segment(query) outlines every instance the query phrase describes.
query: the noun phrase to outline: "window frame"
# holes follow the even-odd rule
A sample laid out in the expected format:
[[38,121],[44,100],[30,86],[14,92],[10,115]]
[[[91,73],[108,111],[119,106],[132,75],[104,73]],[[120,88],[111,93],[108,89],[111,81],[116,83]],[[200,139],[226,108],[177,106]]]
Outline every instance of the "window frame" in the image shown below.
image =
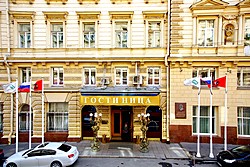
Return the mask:
[[[200,47],[207,48],[211,47],[215,47],[217,46],[216,29],[217,31],[216,26],[218,21],[217,20],[215,17],[208,18],[206,17],[201,17],[197,19],[197,33],[196,31],[197,39],[196,37],[197,42],[197,46]],[[201,21],[205,21],[205,22],[207,26],[207,21],[211,21],[211,20],[215,21],[213,22],[213,26],[214,26],[212,30],[213,31],[212,36],[213,34],[212,45],[210,46],[206,46],[206,41],[208,40],[204,39],[204,42],[205,40],[204,45],[199,45],[199,31],[200,33],[199,24],[200,26],[199,22]],[[206,34],[210,32],[207,32],[209,28],[208,29],[206,25],[205,30],[205,37],[203,38],[206,38]]]
[[[156,66],[151,66],[153,67],[148,67],[147,70],[147,85],[150,86],[160,86],[161,84],[161,68]],[[149,75],[149,70],[152,69],[153,71],[152,76],[153,74],[152,79],[152,84],[149,84],[149,78],[150,80]],[[158,77],[155,76],[155,70],[158,70],[159,72]],[[157,78],[159,83],[157,84],[155,84],[155,81]]]
[[[192,78],[200,76],[201,78],[205,77],[209,77],[211,76],[207,74],[212,73],[213,73],[212,76],[212,80],[216,80],[214,79],[217,78],[217,68],[213,67],[195,67],[192,72]],[[207,88],[207,83],[201,80],[201,88]],[[205,71],[202,73],[208,73],[205,75],[199,75],[200,71]],[[213,70],[215,71],[212,71]]]
[[[51,46],[51,48],[63,48],[64,46],[64,42],[65,44],[64,39],[65,37],[63,36],[65,36],[64,32],[64,28],[63,23],[57,22],[53,22],[49,25],[51,26],[50,29]],[[62,31],[55,31],[53,28],[53,26],[57,25],[61,25],[63,29]],[[56,34],[56,46],[54,46],[54,38]],[[61,44],[61,40],[62,42],[62,47]],[[61,38],[62,36],[62,40]]]
[[[96,68],[92,67],[85,67],[87,68],[83,68],[83,85],[88,86],[95,86],[97,82],[97,78],[96,74],[97,76],[97,72]],[[85,71],[86,70],[88,70],[88,72],[90,75],[91,76],[87,78],[89,78],[88,84],[86,84]],[[93,84],[91,82],[92,75],[91,77],[92,73],[92,70],[94,70],[95,76],[94,75],[94,80],[95,80]]]
[[[129,69],[126,67],[116,67],[114,72],[115,80],[115,86],[127,86],[129,82],[128,82],[129,80]],[[117,77],[116,73],[117,75],[117,70],[120,70],[121,72],[120,77]],[[127,74],[126,78],[123,78],[122,72],[123,73],[124,72],[128,73]],[[123,84],[124,80],[127,82],[126,84]],[[119,83],[120,84],[117,83],[118,81]]]
[[[210,135],[210,106],[199,106],[201,107],[200,110],[200,135]],[[197,130],[198,124],[197,126],[198,110],[198,106],[193,106],[192,109],[192,133],[193,135],[197,135],[198,133],[197,134]],[[212,106],[212,122],[213,126],[212,124],[213,130],[212,135],[217,135],[217,127],[218,107],[214,106]],[[208,124],[206,125],[209,132],[205,133],[202,133],[201,130],[202,129],[201,126],[201,118],[206,119],[208,120]],[[208,115],[204,116],[202,116],[202,108],[203,108],[206,107],[208,112]],[[196,119],[196,122],[193,120]],[[194,114],[195,111],[195,116]],[[196,124],[196,128],[195,126]]]
[[[30,23],[26,24],[28,23],[26,22],[27,23],[19,22],[17,26],[18,28],[17,27],[18,37],[18,48],[30,48],[31,44],[31,27]],[[21,31],[20,28],[21,25],[25,25],[29,25],[29,27],[30,31]],[[21,35],[24,35],[24,47],[21,46]],[[29,35],[29,39],[28,40],[28,35]],[[29,44],[28,41],[29,40],[30,40]]]
[[[21,83],[28,82],[30,82],[30,80],[32,77],[32,69],[29,67],[21,67],[20,70],[20,75]],[[24,70],[26,74],[26,75],[25,77],[24,74]],[[26,80],[25,78],[26,77]]]
[[[47,121],[47,131],[52,132],[50,131],[63,132],[68,131],[69,126],[69,106],[68,102],[49,102],[48,104]],[[63,107],[63,108],[67,110],[57,111],[61,108],[57,106],[60,104],[63,104]],[[59,129],[58,122],[61,122],[61,126]],[[52,128],[51,122],[51,118],[54,126]],[[63,121],[58,121],[57,118],[61,119]],[[50,105],[52,105],[53,103],[54,107]],[[66,125],[63,124],[66,123]],[[64,107],[65,106],[66,104],[66,107]]]
[[[91,21],[93,22],[87,21],[82,21],[81,35],[82,39],[80,40],[82,40],[81,45],[83,48],[96,48],[97,42],[97,25],[96,21]],[[93,31],[85,31],[84,26],[86,25],[84,24],[89,25],[92,23],[93,24],[95,29],[93,30],[95,30],[93,34],[90,35],[95,35],[94,36],[94,45],[95,46],[91,47],[91,43],[89,40],[88,47],[85,47],[85,39],[84,41],[85,37],[85,32],[88,32],[88,34]]]
[[[249,46],[250,45],[250,16],[245,16],[244,21],[244,28],[243,26],[244,30],[244,34],[243,32],[244,38],[243,36],[244,40],[244,44],[245,46]],[[246,23],[247,21],[245,20],[248,20],[249,22],[249,26],[247,29],[246,25],[247,27]],[[248,34],[247,36],[247,32],[249,32]]]
[[[55,87],[60,87],[64,86],[64,68],[62,67],[51,67],[51,73],[52,73],[51,77],[52,75],[51,79],[52,77],[51,84],[54,88]],[[61,80],[60,82],[60,68],[62,71],[62,76],[63,74],[62,78],[62,82],[60,85]],[[57,76],[54,79],[54,70],[57,69],[56,72],[57,72]],[[56,85],[55,83],[54,85],[54,80],[56,79],[57,81]],[[59,84],[58,82],[59,80]]]
[[[164,18],[160,19],[147,19],[146,22],[146,42],[145,40],[146,44],[146,47],[149,48],[162,48],[163,46],[164,37],[163,33],[164,29]],[[155,46],[157,44],[154,44],[154,46],[150,46],[149,43],[149,39],[150,41],[149,36],[149,24],[153,22],[157,22],[160,23],[160,42],[159,47]],[[156,39],[153,39],[154,42]],[[153,32],[155,32],[154,30]]]
[[[250,123],[250,116],[248,117],[244,117],[244,113],[245,109],[250,110],[250,107],[237,107],[237,134],[242,137],[250,137],[250,124],[249,126],[249,130],[248,128],[249,134],[244,134],[244,130],[246,130],[244,127],[245,120],[248,120],[248,123]],[[239,119],[244,123],[240,123],[242,124],[242,126],[240,129],[239,126],[240,126],[239,123]],[[241,112],[241,114],[238,113]],[[249,112],[250,114],[250,111]],[[239,116],[240,115],[242,116]]]
[[[19,129],[20,132],[25,132],[29,131],[30,126],[29,128],[30,114],[29,107],[31,107],[27,104],[26,104],[23,106],[22,107],[18,115]],[[33,119],[34,121],[33,115],[33,111],[31,108],[31,130],[33,133]],[[25,117],[25,121],[22,121],[23,122],[25,123],[24,129],[20,127],[22,126],[21,120],[21,118],[24,118],[21,116],[25,116],[24,119]],[[23,107],[28,107],[28,110],[23,110]]]
[[[250,67],[242,67],[238,67],[237,70],[237,87],[243,87],[250,88],[250,83],[249,81],[249,85],[245,85],[244,82],[244,69],[247,69],[248,68],[249,72],[248,75],[249,73],[249,78],[250,76]],[[240,74],[239,72],[240,70]]]
[[[128,47],[129,45],[129,21],[120,21],[116,20],[115,22],[114,20],[114,28],[113,26],[114,30],[113,29],[114,37],[114,41],[113,45],[116,47],[114,48],[130,48]],[[116,29],[117,23],[127,23],[126,27],[127,29],[127,31],[124,30],[120,30]],[[119,39],[121,40],[119,41],[118,39],[117,41],[117,34],[119,34],[120,32],[120,37],[123,37]],[[124,41],[123,36],[124,38],[124,33],[126,36],[126,41]],[[126,46],[124,47],[123,46],[124,43],[126,43]],[[117,43],[118,43],[120,42],[120,46],[117,45]]]

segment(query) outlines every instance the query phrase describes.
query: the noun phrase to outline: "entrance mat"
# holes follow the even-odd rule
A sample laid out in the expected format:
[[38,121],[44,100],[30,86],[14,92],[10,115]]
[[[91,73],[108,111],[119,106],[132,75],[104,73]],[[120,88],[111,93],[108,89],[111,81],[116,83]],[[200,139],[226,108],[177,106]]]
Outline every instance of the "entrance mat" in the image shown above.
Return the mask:
[[129,150],[127,149],[133,150],[133,143],[125,142],[110,142],[109,145],[109,149],[114,149],[125,150]]

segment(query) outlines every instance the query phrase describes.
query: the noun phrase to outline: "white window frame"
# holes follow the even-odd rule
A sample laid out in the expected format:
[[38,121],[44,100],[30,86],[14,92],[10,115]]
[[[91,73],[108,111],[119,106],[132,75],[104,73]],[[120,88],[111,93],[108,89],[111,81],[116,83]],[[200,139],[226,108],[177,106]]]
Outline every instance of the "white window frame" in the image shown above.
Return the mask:
[[[163,39],[164,23],[164,19],[159,20],[155,19],[153,20],[149,19],[151,20],[146,20],[146,35],[147,33],[146,38],[146,47],[149,48],[159,48],[163,47]],[[149,43],[149,24],[152,22],[159,22],[160,24],[160,46],[156,46],[155,40],[156,40],[154,37],[153,42],[153,43],[155,43],[150,46]],[[154,35],[155,33],[156,32],[158,31],[154,31]]]
[[[217,46],[215,45],[216,41],[215,34],[216,36],[216,28],[217,20],[214,18],[200,18],[198,19],[197,20],[197,43],[198,47],[213,47]],[[212,31],[212,44],[211,46],[206,44],[208,44],[208,43],[206,39],[209,39],[207,38],[209,31]],[[202,30],[206,32],[205,33],[203,37],[202,39],[201,37],[201,41],[203,38],[204,42],[204,45],[200,45],[199,42],[200,39],[198,38],[200,37],[199,34],[200,34]],[[206,27],[203,29],[199,29],[200,21],[205,21]],[[207,27],[208,23],[208,21],[212,21],[211,20],[213,21],[213,28]]]
[[21,83],[28,82],[30,82],[31,76],[31,68],[29,67],[24,67],[20,68]]
[[[245,20],[244,26],[246,27],[244,27],[245,31],[244,35],[245,45],[249,45],[248,46],[250,45],[250,17],[246,17]],[[249,24],[247,24],[247,20],[248,22]]]
[[[249,84],[247,84],[243,81],[246,80],[249,78],[250,79],[250,72],[250,67],[238,67],[237,74],[237,79],[238,83],[237,81],[237,86],[242,87],[250,87],[250,82],[249,80]],[[246,76],[249,76],[249,77],[246,77],[248,78],[244,79],[244,74],[248,74]],[[249,73],[244,73],[245,71],[249,71]]]
[[[64,84],[64,71],[63,67],[52,67],[52,75],[51,79],[52,77],[52,83],[51,81],[52,86],[63,86]],[[62,83],[60,83],[60,70],[62,70],[62,76],[63,74],[62,79]],[[57,74],[57,75],[54,79],[54,70]],[[55,84],[54,85],[54,81],[56,78],[57,83]]]
[[[200,134],[203,135],[209,135],[210,133],[210,106],[200,106]],[[195,135],[197,135],[197,131],[198,127],[197,123],[198,113],[198,106],[193,106],[192,111],[193,109],[192,120],[193,118],[192,125],[192,133]],[[214,135],[218,134],[216,133],[217,129],[217,107],[213,106],[212,105],[212,110],[213,110],[212,114],[212,119],[213,129],[214,127],[212,134]],[[202,132],[202,119],[206,119],[208,123],[206,124],[205,125],[208,130],[208,132],[206,133]],[[203,110],[207,110],[207,115],[203,115]],[[196,128],[195,126],[196,124]]]
[[[238,107],[237,110],[237,127],[238,135],[244,137],[250,137],[250,116],[249,117],[245,116],[244,117],[244,113],[245,113],[247,109],[249,113],[250,111],[250,107]],[[249,129],[248,128],[249,134],[245,134],[246,128],[248,127]],[[243,125],[247,123],[249,123],[249,125],[247,126],[245,126]]]
[[[213,67],[197,67],[193,69],[193,72],[192,77],[198,77],[200,76],[202,78],[206,77],[210,77],[210,75],[209,75],[211,72],[212,76],[212,80],[216,80],[214,79],[217,78],[217,69]],[[207,87],[206,84],[207,86],[206,82],[202,81],[201,82],[201,87],[205,87],[203,86]]]
[[[18,23],[18,28],[17,26],[18,32],[18,47],[21,48],[30,48],[31,46],[31,40],[32,42],[31,37],[31,26],[29,22],[25,22],[27,23]],[[30,31],[20,31],[20,27],[24,25],[29,25],[29,27]],[[24,37],[24,46],[21,45],[21,35],[25,36]]]
[[[158,86],[162,83],[160,83],[161,73],[161,68],[159,67],[148,67],[147,72],[147,82],[148,86]],[[150,78],[151,79],[149,75],[149,70],[152,70],[152,84],[149,83]],[[158,69],[159,73],[158,75],[160,76],[154,76],[157,74],[155,73]],[[158,85],[156,82],[155,84],[156,80],[158,80]]]
[[[29,110],[22,111],[22,109],[19,114],[19,131],[26,132],[24,131],[29,131],[29,124],[30,114]],[[33,132],[33,111],[31,111],[31,129]],[[25,117],[25,121],[23,123],[21,121],[21,117],[23,116]],[[25,106],[29,108],[29,105],[25,104],[27,105]],[[22,128],[22,123],[24,126]]]
[[[115,85],[118,86],[127,86],[128,84],[128,79],[129,73],[128,68],[122,67],[116,67],[115,70]],[[121,72],[119,78],[117,75],[117,71],[119,70]],[[125,79],[122,74],[124,73],[127,73],[127,75]],[[125,82],[127,83],[124,83]]]
[[[68,131],[68,119],[69,121],[68,112],[68,103],[66,102],[52,102],[54,103],[49,103],[48,107],[47,120],[47,125],[48,131]],[[58,122],[58,119],[61,119],[61,121],[59,120]],[[51,126],[54,125],[53,127]]]
[[[96,84],[96,68],[83,68],[83,85],[88,86],[95,86]],[[88,72],[89,76],[88,77],[85,75],[86,69]],[[92,76],[92,72],[94,71],[94,76]],[[93,80],[94,78],[94,82]]]
[[[88,21],[82,21],[81,24],[82,29],[81,34],[82,39],[80,40],[82,41],[81,44],[83,48],[92,48],[96,48],[97,44],[97,21],[90,21],[92,22]],[[94,35],[94,46],[91,46],[91,44],[90,40],[87,47],[85,45],[85,35],[87,32],[89,36],[92,35]],[[90,24],[94,25],[94,32],[90,31],[85,31],[84,27],[86,23],[86,25]]]
[[[53,22],[50,24],[51,28],[50,35],[51,37],[51,47],[54,48],[63,48],[64,46],[64,27],[63,22]],[[62,31],[57,31],[53,30],[52,26],[53,27],[55,25],[61,25],[63,29]],[[56,46],[54,46],[54,38],[52,37],[56,36]],[[59,45],[62,43],[62,46]]]
[[[113,24],[114,24],[114,44],[115,48],[128,48],[129,46],[129,30],[130,22],[126,20],[127,21],[119,21],[115,20]],[[120,30],[116,29],[117,22],[118,23],[127,23],[126,28],[128,29],[126,30]],[[120,34],[120,41],[118,40],[116,39],[118,38],[117,35]],[[126,37],[126,39],[124,40],[123,36],[124,38],[124,33]],[[126,43],[126,46],[123,46],[124,43]],[[117,43],[118,43],[120,42],[120,45],[117,45]]]

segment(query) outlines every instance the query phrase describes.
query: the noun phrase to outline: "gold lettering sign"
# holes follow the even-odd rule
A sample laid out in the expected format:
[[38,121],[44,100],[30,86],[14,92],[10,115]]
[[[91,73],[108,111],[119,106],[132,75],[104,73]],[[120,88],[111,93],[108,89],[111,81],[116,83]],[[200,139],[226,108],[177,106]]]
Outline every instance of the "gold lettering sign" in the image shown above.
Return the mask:
[[137,106],[144,106],[159,105],[160,99],[159,101],[159,96],[81,96],[80,100],[80,104],[83,105],[115,105],[124,106],[128,105]]

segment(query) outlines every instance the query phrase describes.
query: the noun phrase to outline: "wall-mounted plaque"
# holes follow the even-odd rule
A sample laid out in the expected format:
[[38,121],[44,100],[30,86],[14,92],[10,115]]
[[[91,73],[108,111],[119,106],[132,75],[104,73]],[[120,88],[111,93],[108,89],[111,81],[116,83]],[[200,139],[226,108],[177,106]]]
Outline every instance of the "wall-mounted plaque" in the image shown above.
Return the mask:
[[180,119],[186,119],[186,103],[175,103],[175,118]]

